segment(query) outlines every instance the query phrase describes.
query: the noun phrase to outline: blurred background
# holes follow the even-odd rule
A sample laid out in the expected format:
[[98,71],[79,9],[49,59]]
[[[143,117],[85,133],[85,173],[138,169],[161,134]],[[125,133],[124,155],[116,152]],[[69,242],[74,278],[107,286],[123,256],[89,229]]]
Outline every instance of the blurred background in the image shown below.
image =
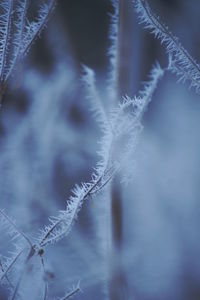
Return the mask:
[[[130,184],[121,186],[122,201],[120,251],[120,281],[115,280],[115,270],[110,264],[111,253],[106,253],[108,217],[109,211],[105,208],[110,196],[107,190],[93,200],[88,199],[84,204],[77,221],[68,237],[56,245],[47,249],[46,262],[50,275],[50,298],[61,296],[74,284],[80,280],[83,293],[77,294],[75,299],[144,300],[189,300],[200,300],[200,240],[199,235],[200,217],[199,187],[200,181],[199,135],[200,105],[199,96],[185,84],[179,83],[174,75],[167,72],[158,87],[142,121],[144,128],[134,154]],[[106,92],[110,65],[108,51],[110,46],[109,33],[111,16],[114,10],[109,0],[58,0],[57,6],[46,28],[33,46],[24,62],[18,66],[5,95],[0,113],[0,190],[1,206],[28,235],[35,236],[40,228],[48,223],[48,217],[65,208],[66,201],[74,184],[89,180],[98,158],[99,141],[101,133],[91,111],[81,79],[82,65],[87,65],[95,71],[98,89],[102,97],[102,103],[107,108],[110,104]],[[153,36],[139,25],[131,1],[124,0],[120,2],[123,6],[123,30],[120,34],[121,47],[118,79],[119,99],[126,94],[132,97],[143,87],[142,82],[148,79],[148,73],[157,59],[163,68],[167,66],[167,57],[165,50]],[[200,36],[199,23],[200,1],[192,0],[152,0],[150,5],[197,61],[200,61]],[[1,250],[2,256],[8,248],[6,237],[1,235]],[[7,299],[6,291],[3,287],[0,296],[2,300]],[[117,296],[112,290],[120,290]]]

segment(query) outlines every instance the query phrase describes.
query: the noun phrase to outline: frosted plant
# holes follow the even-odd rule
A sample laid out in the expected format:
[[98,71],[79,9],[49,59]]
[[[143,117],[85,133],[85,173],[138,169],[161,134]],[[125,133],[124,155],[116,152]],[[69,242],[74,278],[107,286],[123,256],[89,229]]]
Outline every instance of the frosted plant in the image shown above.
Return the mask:
[[81,291],[80,284],[80,282],[78,282],[78,284],[72,287],[72,289],[63,297],[58,300],[65,300],[69,299],[73,297],[78,293]]
[[[134,100],[135,102],[135,116],[138,121],[138,122],[142,123],[142,118],[150,103],[152,99],[152,97],[158,85],[159,81],[163,78],[165,72],[164,68],[163,70],[157,61],[156,64],[153,66],[149,75],[149,80],[143,83],[143,89],[139,90],[138,97],[134,98],[136,99],[132,99],[128,96],[124,97],[124,101],[121,106],[124,106],[124,111]],[[125,172],[122,172],[122,182],[126,184],[130,182],[134,179],[133,168],[133,164],[134,166],[135,159],[134,155],[129,155],[130,159],[125,164]],[[133,152],[133,147],[135,147],[135,143],[131,140],[128,142],[130,154]]]
[[[34,254],[35,250],[30,239],[15,225],[15,222],[8,217],[5,212],[1,210],[0,213],[0,217],[1,225],[5,227],[7,232],[12,238],[15,242],[14,246],[15,250],[10,257],[5,258],[1,263],[1,279],[0,277],[1,282],[4,280],[6,284],[7,284],[11,291],[11,299],[15,299],[18,293],[18,289],[19,289],[22,278],[29,262]],[[19,276],[15,276],[15,274],[12,274],[13,269],[15,269],[15,264],[19,262],[25,266]]]
[[40,34],[43,29],[46,25],[48,20],[55,5],[55,0],[51,0],[46,4],[43,3],[38,10],[38,16],[35,21],[29,21],[27,17],[29,5],[29,0],[2,0],[0,4],[0,71],[0,93],[1,98],[5,90],[7,84],[13,72],[17,65],[23,58],[27,53],[34,42]]
[[118,0],[111,0],[114,12],[112,13],[110,17],[110,27],[109,32],[110,46],[108,50],[109,63],[108,80],[108,91],[110,95],[109,96],[113,102],[115,100],[117,99],[112,99],[116,97],[117,83],[117,61],[118,35],[119,9],[119,5]]
[[[15,241],[15,250],[9,258],[5,258],[0,261],[0,266],[1,274],[0,281],[6,285],[10,291],[10,299],[27,299],[28,296],[30,300],[31,299],[47,299],[48,295],[48,272],[45,266],[43,256],[43,249],[39,249],[37,245],[32,243],[32,242],[21,230],[17,228],[14,221],[13,221],[6,215],[4,211],[0,211],[0,219],[1,225],[5,227],[8,233],[12,238],[13,241]],[[80,286],[80,281],[77,285],[72,287],[71,291],[66,294],[62,299],[68,299],[76,294],[81,291]],[[32,291],[30,296],[30,291],[32,283],[28,281],[34,282],[34,291]]]
[[[67,206],[66,210],[60,212],[58,216],[54,218],[50,218],[50,225],[45,228],[41,235],[38,242],[41,248],[50,243],[56,242],[65,236],[67,236],[73,224],[84,201],[100,192],[103,187],[109,182],[129,158],[135,147],[138,134],[141,130],[141,120],[144,112],[152,98],[152,95],[157,86],[158,82],[163,75],[163,71],[158,63],[152,70],[150,76],[150,81],[144,85],[144,90],[140,92],[140,96],[132,99],[128,97],[124,98],[124,100],[117,108],[112,111],[108,120],[105,117],[105,112],[102,106],[94,106],[98,112],[100,117],[100,123],[104,131],[104,135],[101,142],[101,149],[99,152],[101,159],[98,163],[94,173],[92,174],[90,182],[84,183],[80,186],[76,185],[74,189],[72,190],[73,194],[67,202]],[[87,73],[86,74],[85,80],[91,88],[91,93],[94,94],[94,85],[92,71],[86,68]],[[123,144],[125,145],[123,150]]]
[[192,57],[182,45],[178,38],[171,33],[169,29],[160,19],[160,17],[156,16],[152,11],[149,5],[148,0],[134,0],[135,7],[139,17],[139,22],[143,24],[145,28],[150,30],[153,35],[160,40],[161,44],[165,45],[167,53],[169,54],[169,69],[179,77],[179,80],[184,82],[188,79],[192,88],[193,86],[199,94],[200,90],[200,66],[198,62]]
[[[129,160],[135,149],[138,136],[141,131],[141,122],[142,116],[150,100],[159,80],[163,76],[163,72],[158,64],[151,70],[150,81],[145,84],[144,90],[140,92],[140,96],[136,97],[132,99],[128,97],[124,98],[123,102],[106,117],[102,106],[94,105],[95,109],[99,111],[99,120],[104,132],[101,143],[101,151],[99,152],[101,159],[97,165],[94,172],[91,177],[91,181],[80,185],[75,185],[72,196],[66,201],[66,209],[61,211],[58,216],[50,218],[50,225],[46,226],[36,238],[36,242],[31,242],[24,234],[19,231],[26,241],[27,246],[17,244],[16,249],[17,249],[5,264],[2,259],[3,268],[1,280],[7,280],[11,281],[14,290],[12,293],[13,300],[19,292],[21,282],[24,275],[27,271],[29,262],[38,258],[40,261],[40,270],[45,274],[45,269],[43,257],[44,255],[44,248],[50,244],[54,244],[68,235],[72,227],[85,200],[89,198],[94,197],[113,179],[115,175]],[[18,276],[18,281],[13,284],[9,276],[18,265],[20,257],[25,257],[23,264],[25,264],[21,271],[21,275]],[[92,97],[94,90],[94,83],[91,69],[86,68],[84,80],[88,85],[88,94],[90,91]],[[2,211],[1,213],[2,219],[6,219],[11,229],[14,225]],[[43,282],[43,294],[46,294],[46,282]]]
[[[153,69],[151,73],[150,80],[144,87],[144,91],[139,93],[138,97],[130,98],[126,96],[120,104],[116,103],[110,112],[105,110],[101,97],[96,88],[94,72],[85,66],[82,80],[87,88],[87,97],[90,102],[97,120],[103,133],[103,136],[100,142],[101,148],[99,152],[100,159],[91,177],[91,181],[75,186],[72,191],[72,195],[66,202],[66,209],[61,211],[54,217],[49,218],[50,224],[44,228],[36,238],[27,238],[20,229],[17,232],[23,239],[23,243],[17,241],[15,244],[15,250],[8,259],[2,258],[1,281],[7,284],[11,292],[11,299],[21,298],[26,300],[31,281],[37,282],[37,287],[35,293],[31,295],[32,299],[48,299],[48,275],[45,264],[45,247],[55,243],[68,236],[71,229],[85,200],[89,198],[93,198],[102,191],[104,187],[108,185],[119,171],[128,163],[135,149],[138,137],[142,128],[141,122],[143,114],[148,104],[157,85],[158,80],[163,76],[163,72],[158,63]],[[25,18],[21,25],[24,29],[24,34],[21,33],[22,44],[14,51],[9,70],[9,75],[18,61],[26,53],[45,24],[53,7],[54,2],[52,1],[49,6],[41,7],[38,20],[24,26]],[[112,26],[111,38],[113,34],[113,41],[112,48],[109,53],[110,57],[112,71],[109,75],[112,82],[110,85],[114,95],[116,76],[116,63],[113,57],[116,57],[117,42],[117,2],[115,2],[115,15]],[[38,124],[38,119],[37,110],[39,106],[39,112],[43,111],[41,104],[35,106],[30,112],[29,118],[33,124]],[[5,220],[12,232],[16,232],[16,225],[11,221],[2,210],[0,219]],[[81,288],[77,287],[68,294],[62,299],[67,299],[78,292]],[[27,5],[18,11],[22,13],[24,19],[27,11]],[[26,133],[26,126],[22,126],[22,139]],[[110,92],[107,96],[111,97]],[[36,280],[33,279],[37,276]]]
[[[91,176],[91,180],[78,185],[74,185],[71,196],[66,200],[66,207],[49,219],[50,223],[34,237],[28,238],[2,210],[0,214],[0,220],[5,223],[11,236],[20,237],[20,241],[16,240],[14,253],[6,260],[3,256],[0,263],[1,273],[1,281],[5,283],[11,291],[11,299],[26,299],[32,282],[37,283],[37,288],[31,299],[48,299],[49,294],[48,273],[46,266],[46,260],[48,256],[46,249],[51,244],[56,248],[56,243],[67,237],[79,215],[80,210],[87,199],[93,199],[103,191],[110,184],[117,174],[123,174],[121,180],[127,182],[130,176],[126,173],[129,165],[131,167],[129,172],[133,172],[132,161],[139,136],[143,127],[142,118],[149,105],[155,90],[166,69],[162,69],[158,63],[151,70],[149,80],[144,84],[144,88],[134,97],[125,96],[118,104],[117,93],[117,50],[118,10],[118,1],[112,1],[115,8],[110,34],[111,46],[108,52],[110,60],[109,78],[108,82],[109,90],[101,94],[97,88],[94,71],[87,67],[82,68],[84,73],[81,80],[85,87],[87,98],[93,111],[94,117],[102,131],[103,135],[100,141],[99,160]],[[5,63],[2,59],[3,80],[2,85],[6,83],[13,71],[18,61],[26,54],[30,47],[45,25],[54,6],[54,0],[40,9],[38,19],[34,22],[29,23],[26,18],[28,6],[28,1],[21,1],[16,15],[21,17],[14,38],[10,39],[10,35],[7,36],[15,47],[11,48],[9,43],[5,48]],[[43,153],[50,152],[51,142],[45,144],[49,137],[51,129],[58,133],[55,123],[51,120],[58,122],[59,116],[57,110],[58,102],[48,101],[55,90],[53,83],[46,101],[41,103],[41,98],[46,93],[36,94],[37,101],[30,110],[27,118],[23,125],[21,135],[17,136],[23,140],[28,133],[27,126],[30,122],[36,137],[37,143],[43,145],[44,141]],[[137,11],[142,14],[142,19],[167,46],[170,57],[170,68],[179,74],[178,70],[184,74],[184,79],[189,78],[198,82],[197,69],[188,68],[185,62],[191,57],[183,49],[172,35],[160,25],[159,20],[152,14],[146,1],[137,1]],[[13,19],[11,17],[13,9],[12,0],[8,6],[6,1],[3,6],[6,11],[6,19],[12,24]],[[67,299],[77,294],[80,290],[79,284],[61,299]],[[43,124],[43,118],[48,113],[49,121],[45,132],[41,128]],[[105,108],[103,98],[113,101],[111,110]],[[61,94],[66,94],[65,90],[72,82],[68,86],[61,79]],[[63,137],[66,132],[66,126],[62,124]],[[52,78],[52,82],[56,81],[57,74]],[[191,59],[192,67],[196,66],[195,62]],[[158,26],[157,32],[152,25]],[[148,18],[152,21],[152,23],[147,23]],[[184,61],[178,58],[179,53]],[[6,28],[9,32],[9,23]],[[3,65],[8,62],[7,68]],[[106,197],[111,197],[107,193]]]

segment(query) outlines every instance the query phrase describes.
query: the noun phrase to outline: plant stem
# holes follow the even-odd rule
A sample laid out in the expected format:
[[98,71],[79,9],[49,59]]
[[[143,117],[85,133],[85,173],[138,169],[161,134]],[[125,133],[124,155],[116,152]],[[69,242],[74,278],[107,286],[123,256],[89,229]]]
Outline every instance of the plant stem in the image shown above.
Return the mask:
[[[111,201],[111,212],[112,240],[112,244],[110,260],[111,264],[110,269],[110,277],[109,292],[110,300],[124,300],[128,299],[126,278],[124,269],[123,264],[123,219],[124,215],[123,208],[122,193],[120,185],[120,174],[116,176],[116,177],[112,184]],[[131,64],[133,53],[132,54],[131,40],[133,35],[132,16],[132,5],[131,1],[127,0],[119,0],[119,12],[118,35],[117,60],[117,76],[116,80],[117,92],[117,101],[127,94],[132,95],[132,77],[133,69]]]

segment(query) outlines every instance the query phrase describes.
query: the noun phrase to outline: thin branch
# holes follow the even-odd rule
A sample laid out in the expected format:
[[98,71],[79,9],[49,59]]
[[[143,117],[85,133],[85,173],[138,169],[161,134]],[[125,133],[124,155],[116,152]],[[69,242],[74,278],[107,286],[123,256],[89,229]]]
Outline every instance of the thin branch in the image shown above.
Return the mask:
[[26,55],[42,31],[45,27],[55,7],[56,3],[57,0],[51,0],[49,4],[42,7],[41,8],[39,12],[39,17],[37,22],[30,23],[30,24],[28,27],[28,31],[24,41],[25,46],[24,47],[22,50],[22,54],[21,55],[22,57]]
[[27,242],[30,246],[31,247],[32,247],[32,243],[28,237],[19,229],[16,225],[4,212],[4,211],[0,209],[0,213],[7,222],[12,226],[14,230],[22,236]]
[[150,30],[154,34],[155,38],[158,38],[161,42],[161,44],[165,44],[167,52],[170,54],[172,62],[169,66],[169,70],[176,74],[183,82],[189,79],[191,87],[195,87],[198,94],[200,91],[200,65],[196,61],[187,51],[181,44],[178,38],[173,35],[165,24],[160,21],[160,18],[153,13],[149,5],[147,0],[134,0],[136,10],[139,16],[139,21],[144,24],[145,28]]
[[4,26],[6,27],[2,28],[1,29],[1,35],[3,35],[1,42],[1,46],[0,65],[0,83],[2,87],[4,81],[4,77],[5,73],[4,73],[8,51],[10,36],[11,24],[12,20],[13,6],[13,0],[6,0],[8,1],[6,5],[3,1],[2,5],[3,7],[6,11],[5,15],[4,15],[0,25],[3,27]]
[[80,282],[78,282],[77,286],[72,289],[72,291],[67,294],[67,295],[60,299],[61,300],[66,300],[73,297],[74,296],[81,291],[80,284]]
[[4,278],[5,277],[6,277],[8,273],[11,269],[17,260],[21,255],[23,253],[24,249],[20,250],[22,251],[19,251],[11,261],[4,271],[4,272],[0,279],[0,283]]

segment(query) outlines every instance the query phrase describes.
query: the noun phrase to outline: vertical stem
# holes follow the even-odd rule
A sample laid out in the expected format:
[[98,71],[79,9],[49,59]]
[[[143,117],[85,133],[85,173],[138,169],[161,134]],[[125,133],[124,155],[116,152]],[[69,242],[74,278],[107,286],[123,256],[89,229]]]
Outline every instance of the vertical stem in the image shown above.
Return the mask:
[[133,52],[132,48],[133,32],[133,12],[132,1],[128,0],[119,0],[119,19],[118,42],[118,46],[117,61],[118,65],[117,76],[117,81],[118,93],[119,97],[126,95],[126,94],[131,95],[132,93],[132,87],[133,67],[132,62]]
[[5,94],[6,88],[6,84],[5,83],[1,83],[0,86],[0,110],[2,105],[2,104]]
[[122,196],[120,186],[119,184],[120,178],[118,175],[113,182],[112,189],[111,198],[112,204],[111,202],[112,220],[112,247],[111,260],[110,258],[111,263],[111,267],[110,288],[110,300],[127,300],[127,295],[126,280],[124,272],[122,256],[123,246],[123,215]]
[[[120,185],[120,173],[113,182],[112,187],[111,199],[112,236],[112,251],[110,260],[111,262],[111,273],[109,289],[110,296],[110,300],[124,300],[128,299],[128,295],[126,279],[125,272],[123,264],[123,220],[124,214],[123,210],[122,193]],[[127,94],[132,95],[132,83],[131,85],[133,68],[132,69],[131,63],[133,54],[132,53],[131,40],[133,35],[132,32],[132,4],[130,0],[119,0],[119,14],[118,37],[117,70],[117,100],[123,96]]]

